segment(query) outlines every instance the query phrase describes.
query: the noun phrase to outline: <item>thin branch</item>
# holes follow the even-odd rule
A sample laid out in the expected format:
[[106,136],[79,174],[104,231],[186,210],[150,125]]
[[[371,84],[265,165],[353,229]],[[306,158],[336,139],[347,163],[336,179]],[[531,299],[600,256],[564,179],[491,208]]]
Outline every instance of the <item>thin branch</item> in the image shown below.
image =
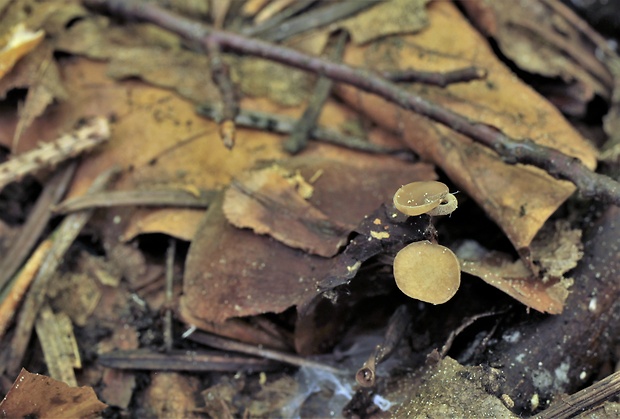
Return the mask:
[[166,283],[165,294],[165,310],[163,320],[163,325],[164,347],[167,352],[171,352],[173,345],[173,324],[172,320],[173,300],[174,270],[174,262],[176,254],[176,240],[174,237],[170,237],[168,247],[166,253],[166,274],[165,279]]
[[[331,94],[333,81],[326,77],[322,76],[317,80],[314,91],[307,106],[302,116],[297,122],[290,136],[284,143],[284,149],[293,154],[297,153],[305,148],[312,131],[316,124],[326,101]],[[348,38],[347,31],[340,31],[335,37],[335,44],[329,54],[329,58],[335,61],[340,61]]]
[[286,363],[297,366],[314,368],[318,369],[339,375],[346,374],[347,371],[319,362],[301,357],[296,355],[245,343],[222,337],[199,331],[195,331],[184,336],[188,339],[220,350],[238,352],[280,362]]
[[234,87],[230,78],[228,68],[221,57],[219,44],[208,40],[205,44],[207,49],[211,73],[213,81],[220,92],[222,104],[222,120],[218,122],[220,126],[220,136],[225,147],[229,149],[233,149],[235,138],[235,129],[234,120],[240,110],[234,92]]
[[256,25],[243,29],[242,33],[247,36],[255,36],[260,38],[262,33],[267,33],[272,29],[282,24],[283,22],[311,6],[316,0],[298,0],[287,8],[265,20],[261,21],[256,21]]
[[170,189],[168,190],[136,190],[114,191],[102,191],[98,193],[88,194],[68,199],[55,206],[51,205],[52,211],[56,214],[65,214],[86,209],[101,208],[109,208],[123,206],[135,206],[146,207],[150,206],[163,207],[207,208],[218,192],[211,190],[201,192],[199,197],[186,190],[180,190]]
[[568,418],[592,408],[602,403],[607,399],[620,394],[620,370],[582,390],[569,396],[562,396],[552,403],[548,409],[535,416],[535,419],[560,418]]
[[395,350],[401,341],[411,322],[411,314],[406,305],[402,305],[395,310],[389,320],[387,328],[382,342],[376,346],[372,353],[362,367],[357,372],[355,376],[357,383],[363,387],[373,387],[376,383],[376,366],[387,359]]
[[247,54],[261,57],[329,77],[337,81],[348,84],[386,99],[407,110],[411,110],[472,139],[490,148],[500,155],[508,164],[530,164],[545,170],[554,177],[571,181],[585,197],[595,198],[620,206],[620,184],[608,176],[597,174],[588,169],[579,159],[566,155],[555,149],[537,144],[529,139],[521,140],[512,139],[494,127],[471,121],[469,119],[408,92],[370,71],[334,63],[288,48],[224,31],[214,30],[194,21],[175,15],[153,4],[135,1],[103,0],[83,0],[86,5],[93,6],[106,7],[114,13],[130,18],[138,18],[155,24],[189,39],[205,44],[207,40],[218,43],[220,47]]
[[354,15],[364,10],[379,4],[380,2],[352,0],[344,0],[323,6],[287,20],[286,22],[258,35],[263,39],[275,42],[283,41],[295,35],[315,29]]
[[107,120],[101,117],[97,117],[88,121],[81,127],[69,134],[62,135],[53,142],[42,143],[36,148],[13,157],[8,161],[0,165],[0,190],[9,183],[22,179],[25,175],[33,173],[48,167],[53,167],[69,159],[92,149],[110,138],[110,129]]
[[[45,301],[49,282],[56,273],[63,260],[65,254],[91,216],[93,210],[72,214],[66,217],[53,233],[53,244],[49,251],[46,255],[25,299],[19,316],[11,343],[5,346],[5,351],[0,357],[0,373],[6,372],[10,375],[16,376],[21,367],[21,363],[31,336],[33,326],[40,309]],[[97,191],[106,187],[119,172],[118,168],[114,167],[98,176],[90,187],[89,192]]]
[[[319,141],[364,152],[382,154],[389,154],[408,158],[411,154],[410,150],[402,148],[390,148],[381,146],[370,142],[362,138],[342,134],[334,130],[320,126],[314,126],[310,133],[313,139]],[[290,134],[295,126],[296,119],[283,115],[250,110],[241,109],[235,120],[235,124],[238,126],[256,129],[266,130],[270,132],[281,134]],[[197,106],[196,111],[199,115],[216,121],[221,118],[218,107],[206,102]]]
[[432,72],[420,71],[412,69],[395,71],[384,71],[380,74],[385,78],[394,82],[414,82],[445,87],[451,84],[483,79],[487,77],[487,71],[480,68],[471,66],[456,70],[445,72]]
[[154,352],[146,349],[138,349],[134,350],[117,350],[99,354],[97,363],[110,368],[140,370],[167,371],[189,371],[193,372],[212,371],[236,372],[241,371],[271,371],[281,369],[282,365],[266,359],[230,355],[214,351],[197,351],[175,350],[165,353]]
[[50,219],[53,216],[51,207],[57,203],[63,197],[70,185],[77,166],[77,162],[72,162],[55,173],[46,184],[43,189],[20,232],[16,240],[12,242],[10,247],[0,260],[0,290],[2,290],[10,279],[17,271],[22,264],[27,258],[46,228]]

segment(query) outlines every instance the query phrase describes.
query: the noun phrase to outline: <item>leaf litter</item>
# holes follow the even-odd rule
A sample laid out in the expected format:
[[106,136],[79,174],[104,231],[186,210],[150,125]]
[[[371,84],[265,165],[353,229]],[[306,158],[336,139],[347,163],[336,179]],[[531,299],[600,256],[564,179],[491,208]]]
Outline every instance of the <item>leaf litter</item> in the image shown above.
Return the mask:
[[[2,113],[0,143],[13,153],[27,152],[72,130],[79,122],[97,115],[111,119],[111,140],[83,158],[67,197],[81,197],[100,173],[116,165],[123,171],[107,196],[114,201],[114,192],[182,191],[207,198],[208,210],[156,206],[156,200],[141,208],[113,202],[90,222],[81,248],[69,253],[58,280],[47,292],[53,310],[87,332],[76,337],[88,360],[142,348],[161,348],[163,313],[176,312],[176,328],[195,328],[248,342],[306,355],[322,353],[326,363],[349,362],[349,377],[317,375],[303,366],[296,375],[266,372],[245,375],[216,375],[208,388],[195,377],[173,372],[154,373],[145,389],[136,388],[136,373],[85,362],[79,382],[89,385],[104,382],[98,396],[118,409],[133,409],[131,399],[141,405],[136,412],[152,415],[174,412],[180,416],[249,414],[254,416],[335,414],[366,415],[473,414],[493,409],[495,417],[509,417],[525,408],[526,400],[499,393],[494,370],[462,366],[447,357],[438,361],[433,351],[447,331],[429,320],[433,309],[414,305],[398,292],[390,270],[395,253],[411,241],[429,240],[448,245],[460,255],[462,271],[479,277],[516,300],[497,298],[498,305],[522,304],[541,312],[562,315],[574,279],[570,276],[584,253],[579,222],[564,221],[557,211],[576,188],[532,166],[509,164],[484,147],[450,129],[342,84],[337,86],[338,99],[328,99],[318,123],[337,132],[352,126],[364,142],[383,147],[409,147],[415,154],[368,154],[312,141],[299,156],[289,157],[282,148],[283,135],[258,129],[236,127],[235,147],[229,151],[220,141],[218,123],[196,114],[196,106],[222,101],[222,95],[209,76],[210,59],[189,42],[150,23],[124,21],[96,13],[73,1],[56,1],[26,13],[32,2],[24,0],[5,7],[5,34],[20,21],[48,36],[29,47],[16,62],[0,57],[8,72],[0,81],[0,90],[6,98],[16,88],[26,89],[22,105]],[[594,170],[598,151],[556,109],[581,118],[594,95],[611,98],[610,74],[592,53],[592,42],[569,51],[561,37],[579,39],[579,28],[559,18],[558,8],[529,5],[464,7],[482,35],[451,2],[403,2],[395,0],[368,8],[344,20],[301,31],[283,43],[321,53],[332,31],[348,30],[353,41],[345,50],[344,62],[376,71],[405,70],[448,72],[472,66],[482,69],[483,78],[442,87],[410,82],[402,88],[515,138],[528,138],[581,160]],[[242,108],[297,118],[303,114],[314,76],[283,65],[223,52]],[[402,184],[439,177],[456,189],[460,207],[481,209],[497,226],[498,250],[485,233],[458,240],[460,226],[450,219],[399,216],[391,207],[392,195]],[[401,341],[394,356],[381,365],[374,394],[353,388],[352,374],[372,352],[375,340],[399,301],[413,307],[411,345]],[[507,57],[523,70],[563,80],[554,91],[534,91],[497,58],[483,36],[493,37]],[[468,310],[465,296],[492,292],[468,279],[445,319],[451,325]],[[234,1],[209,11],[218,28],[240,26]],[[168,273],[161,260],[162,236],[186,242]],[[470,342],[476,352],[491,344],[500,321]],[[556,19],[533,30],[528,18],[552,13]],[[207,17],[207,9],[176,5],[180,12]],[[171,352],[163,370],[185,358]],[[418,371],[409,377],[396,372],[403,364]],[[175,333],[176,346],[197,349]],[[203,391],[203,405],[189,395]],[[557,92],[569,94],[570,102],[558,100]],[[266,6],[255,3],[249,18]],[[163,277],[184,278],[171,285]],[[39,168],[39,180],[45,183],[45,169]],[[538,45],[540,35],[547,36],[543,48]],[[386,25],[370,24],[382,17]],[[53,408],[37,413],[53,415]],[[579,85],[581,94],[567,85]]]

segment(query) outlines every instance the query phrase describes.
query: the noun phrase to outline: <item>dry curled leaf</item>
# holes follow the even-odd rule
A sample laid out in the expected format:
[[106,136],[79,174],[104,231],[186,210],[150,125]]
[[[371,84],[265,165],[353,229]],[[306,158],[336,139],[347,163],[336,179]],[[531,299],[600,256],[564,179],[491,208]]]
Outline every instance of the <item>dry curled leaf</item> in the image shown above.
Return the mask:
[[325,257],[332,257],[346,241],[350,229],[332,222],[325,214],[304,199],[297,191],[295,185],[288,181],[292,174],[280,167],[273,166],[262,170],[248,172],[236,178],[225,194],[223,210],[229,222],[240,228],[251,228],[258,234],[267,234],[286,245]]
[[[542,145],[554,148],[580,159],[590,168],[595,168],[596,153],[593,147],[579,135],[552,105],[515,77],[509,69],[499,61],[484,39],[475,31],[451,2],[433,2],[428,5],[429,26],[417,34],[382,39],[365,48],[351,47],[347,50],[345,61],[350,64],[366,66],[382,70],[412,68],[424,71],[447,71],[472,66],[488,71],[486,80],[455,84],[444,88],[414,84],[402,87],[462,115],[475,122],[495,127],[513,138],[529,138]],[[407,112],[374,96],[362,93],[350,87],[340,87],[340,95],[348,102],[382,125],[401,133],[407,144],[424,158],[434,162],[446,172],[453,182],[468,193],[504,231],[517,250],[527,247],[545,221],[575,190],[572,184],[554,179],[542,170],[531,166],[506,164],[491,150],[443,126],[432,122],[412,112]]]
[[[487,35],[496,41],[500,50],[521,69],[550,78],[558,77],[568,85],[577,84],[568,89],[563,85],[561,94],[566,95],[568,90],[578,101],[573,110],[564,106],[562,108],[572,113],[585,114],[587,103],[597,94],[608,99],[613,78],[597,54],[597,47],[581,30],[580,25],[576,25],[552,7],[550,2],[530,0],[518,2],[503,3],[480,0],[468,0],[460,2],[474,23]],[[584,21],[581,26],[587,26]]]
[[529,307],[533,308],[538,311],[553,314],[558,314],[562,312],[565,301],[569,293],[568,289],[573,283],[572,279],[555,278],[544,281],[533,274],[521,259],[513,260],[511,256],[500,252],[486,250],[473,242],[468,242],[455,250],[460,260],[461,271],[477,277],[497,288]]

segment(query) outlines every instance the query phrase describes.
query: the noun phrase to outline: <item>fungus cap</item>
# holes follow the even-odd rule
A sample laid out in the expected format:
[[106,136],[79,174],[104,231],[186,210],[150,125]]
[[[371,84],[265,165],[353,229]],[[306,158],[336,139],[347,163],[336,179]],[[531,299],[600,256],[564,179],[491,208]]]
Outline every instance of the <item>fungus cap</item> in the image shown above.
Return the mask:
[[412,243],[400,250],[394,260],[394,276],[398,288],[409,297],[433,304],[441,304],[446,302],[454,296],[460,286],[460,266],[456,255],[446,247],[426,241]]
[[394,206],[401,212],[409,216],[414,216],[423,214],[428,212],[439,206],[444,198],[449,194],[448,186],[443,183],[435,181],[421,181],[419,182],[413,182],[402,186],[395,194],[393,200]]

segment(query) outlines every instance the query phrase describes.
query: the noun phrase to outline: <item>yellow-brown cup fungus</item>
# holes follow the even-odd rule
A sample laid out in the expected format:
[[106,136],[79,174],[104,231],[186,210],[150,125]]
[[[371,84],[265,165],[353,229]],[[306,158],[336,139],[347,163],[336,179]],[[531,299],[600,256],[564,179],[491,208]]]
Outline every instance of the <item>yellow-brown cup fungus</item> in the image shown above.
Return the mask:
[[[398,288],[408,296],[426,302],[434,304],[441,304],[446,302],[454,296],[460,285],[460,266],[457,258],[451,250],[443,246],[426,241],[413,242],[399,251],[394,260],[394,275]],[[445,184],[435,181],[424,181],[407,184],[403,186],[395,193],[393,201],[397,210],[409,216],[414,216],[425,214],[433,216],[450,214],[457,208],[458,203]]]
[[409,216],[415,216],[423,214],[436,215],[447,215],[454,211],[458,206],[458,202],[454,196],[450,194],[447,186],[441,182],[433,181],[422,181],[418,182],[413,182],[403,186],[395,193],[393,200],[394,206],[401,212]]
[[400,250],[394,260],[394,275],[398,288],[409,297],[433,304],[441,304],[446,302],[454,296],[460,285],[460,266],[457,258],[451,250],[443,246],[426,241],[412,243]]

